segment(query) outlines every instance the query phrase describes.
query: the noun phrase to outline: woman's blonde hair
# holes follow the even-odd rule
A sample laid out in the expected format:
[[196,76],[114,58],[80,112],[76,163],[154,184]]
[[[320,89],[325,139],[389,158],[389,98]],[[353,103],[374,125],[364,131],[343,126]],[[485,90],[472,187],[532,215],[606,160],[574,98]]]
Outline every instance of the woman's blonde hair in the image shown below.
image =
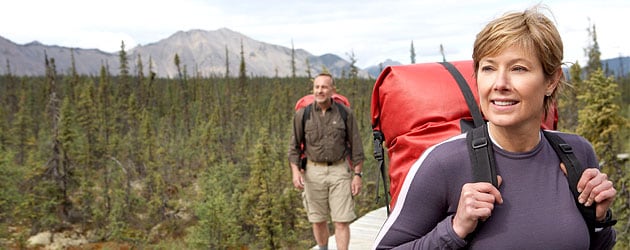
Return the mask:
[[545,116],[557,96],[557,92],[562,85],[566,84],[562,71],[563,49],[563,44],[560,35],[553,22],[541,12],[542,7],[538,5],[521,12],[515,12],[507,13],[489,23],[477,34],[472,55],[474,64],[475,77],[479,67],[479,63],[482,58],[499,54],[504,50],[515,45],[527,51],[533,51],[541,63],[546,79],[551,80],[558,69],[561,75],[558,85],[550,95],[545,97],[544,104]]

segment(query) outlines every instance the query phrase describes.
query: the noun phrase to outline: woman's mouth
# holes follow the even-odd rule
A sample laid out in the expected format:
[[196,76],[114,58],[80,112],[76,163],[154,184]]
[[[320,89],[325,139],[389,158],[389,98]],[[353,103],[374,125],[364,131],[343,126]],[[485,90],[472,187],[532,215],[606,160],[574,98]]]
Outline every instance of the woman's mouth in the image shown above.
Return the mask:
[[519,102],[515,101],[503,101],[493,100],[495,101],[491,101],[494,105],[501,106],[509,106],[514,105]]

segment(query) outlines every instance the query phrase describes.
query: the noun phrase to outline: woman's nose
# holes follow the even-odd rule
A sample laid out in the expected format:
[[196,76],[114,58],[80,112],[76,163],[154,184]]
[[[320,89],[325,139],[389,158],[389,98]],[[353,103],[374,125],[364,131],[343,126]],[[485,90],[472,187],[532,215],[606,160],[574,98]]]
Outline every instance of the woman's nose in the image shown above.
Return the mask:
[[505,90],[509,88],[510,84],[510,79],[507,70],[498,70],[496,72],[494,84],[494,90]]

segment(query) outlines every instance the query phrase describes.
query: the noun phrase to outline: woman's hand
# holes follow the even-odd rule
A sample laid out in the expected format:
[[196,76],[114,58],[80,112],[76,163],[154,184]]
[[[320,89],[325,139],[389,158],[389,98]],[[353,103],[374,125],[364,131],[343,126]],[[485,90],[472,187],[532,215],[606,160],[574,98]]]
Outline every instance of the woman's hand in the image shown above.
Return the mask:
[[[604,220],[607,212],[615,198],[616,190],[613,185],[612,181],[608,180],[607,174],[601,172],[596,168],[587,168],[583,173],[577,185],[577,189],[580,194],[578,198],[578,202],[586,206],[590,206],[594,203],[596,203],[596,218],[599,222]],[[568,174],[565,165],[561,162],[560,166],[565,175]]]
[[578,183],[577,189],[580,194],[577,201],[587,206],[591,206],[594,202],[596,205],[596,218],[599,222],[604,220],[607,212],[615,198],[616,190],[613,185],[612,181],[608,180],[607,174],[601,172],[596,168],[587,168],[583,173]]
[[[468,183],[463,185],[456,213],[452,220],[453,228],[459,237],[463,239],[469,234],[473,232],[477,226],[479,221],[483,221],[490,217],[495,203],[502,204],[503,201],[500,192],[491,183],[481,182],[476,183]],[[497,178],[499,187],[502,183],[502,179],[499,175]]]

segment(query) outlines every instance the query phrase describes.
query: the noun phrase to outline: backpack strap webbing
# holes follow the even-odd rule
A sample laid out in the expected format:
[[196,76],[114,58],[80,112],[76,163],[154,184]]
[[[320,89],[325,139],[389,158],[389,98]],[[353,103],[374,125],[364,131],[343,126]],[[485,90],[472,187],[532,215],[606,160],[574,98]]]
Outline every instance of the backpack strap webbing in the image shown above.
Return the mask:
[[580,203],[578,201],[580,193],[577,190],[577,185],[585,169],[577,159],[571,146],[565,142],[562,138],[555,133],[543,130],[544,137],[548,139],[551,145],[563,164],[565,165],[569,188],[573,194],[576,205],[583,217],[591,234],[600,230],[604,227],[615,225],[616,221],[611,218],[611,212],[607,210],[607,216],[605,222],[598,222],[596,218],[595,208],[596,204],[594,203],[587,207]]
[[[305,135],[304,131],[306,120],[310,119],[310,115],[312,108],[313,103],[309,104],[304,107],[304,112],[303,114],[301,124],[302,122],[302,131],[303,133],[301,134],[300,143],[303,144],[302,153],[304,153],[306,145],[305,140]],[[347,120],[348,114],[344,107],[340,104],[333,100],[332,101],[332,105],[337,105],[337,107],[342,118],[347,131]]]
[[[595,211],[595,203],[587,207],[578,202],[579,193],[577,190],[577,184],[584,170],[585,170],[573,152],[572,147],[568,144],[559,136],[551,132],[543,131],[543,133],[562,162],[565,165],[569,188],[573,194],[576,205],[587,225],[590,235],[605,227],[611,226],[616,224],[616,220],[613,220],[610,210],[607,213],[605,222],[597,222]],[[483,125],[468,132],[467,137],[468,148],[472,164],[473,178],[475,182],[490,182],[497,188],[497,182],[496,165],[490,139],[488,133],[487,126]]]
[[[384,152],[383,143],[385,139],[383,133],[378,130],[373,130],[374,143],[374,147],[373,151],[374,157],[378,164],[378,169],[379,167],[383,185],[383,189],[384,199],[387,215],[388,216],[391,214],[389,204],[390,203],[388,187],[387,183],[387,179],[386,170],[384,162]],[[377,175],[376,186],[376,203],[378,203],[381,197],[378,195],[379,183],[380,181]]]
[[467,141],[468,149],[472,165],[473,182],[490,182],[494,186],[498,188],[498,183],[497,179],[496,166],[493,150],[488,132],[487,125],[483,124],[482,126],[475,128],[467,133],[466,137]]
[[485,123],[482,115],[477,104],[473,94],[467,82],[460,72],[455,67],[454,65],[448,62],[440,62],[449,72],[456,81],[465,99],[470,112],[473,118],[474,123],[474,127],[479,127]]

